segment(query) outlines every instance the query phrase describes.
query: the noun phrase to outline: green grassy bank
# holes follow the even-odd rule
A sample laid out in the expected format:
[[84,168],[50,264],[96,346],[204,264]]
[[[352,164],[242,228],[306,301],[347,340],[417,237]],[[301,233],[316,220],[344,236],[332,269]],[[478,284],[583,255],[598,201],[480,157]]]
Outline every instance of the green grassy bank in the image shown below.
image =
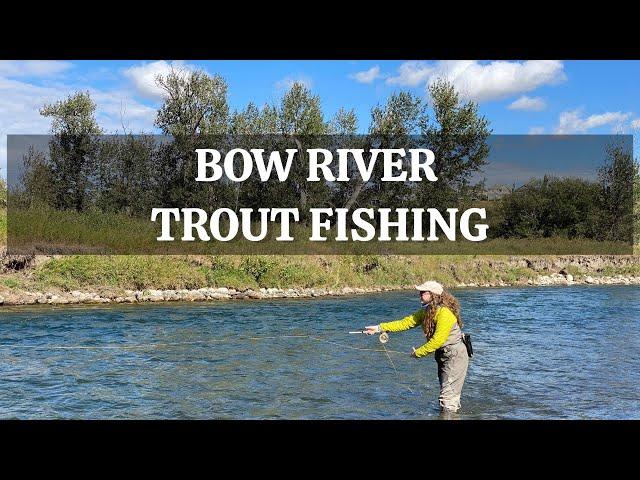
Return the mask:
[[[38,257],[22,269],[6,268],[0,275],[0,290],[47,291],[143,289],[195,289],[205,287],[228,287],[240,290],[272,287],[283,288],[402,287],[431,278],[450,286],[465,283],[495,283],[520,284],[547,272],[538,267],[530,268],[527,263],[510,257],[494,255],[241,255],[115,255],[109,256],[87,255],[71,255],[51,257]],[[637,261],[627,262],[623,265],[606,264],[599,269],[599,275],[623,275],[640,276],[640,257]],[[0,211],[0,246],[6,245],[6,214]],[[566,270],[577,278],[594,273],[575,266],[569,266]]]
[[[474,283],[483,284],[492,283],[523,284],[541,274],[553,272],[526,266],[521,262],[503,257],[439,256],[379,256],[373,255],[351,256],[257,256],[66,256],[49,259],[30,268],[0,274],[0,289],[15,289],[27,291],[115,290],[172,289],[196,289],[204,287],[228,287],[240,290],[275,287],[281,288],[400,287],[421,282],[428,278],[437,280],[448,286]],[[621,275],[640,276],[640,258],[639,261],[617,266],[605,264],[600,270],[600,275]],[[577,279],[592,272],[577,266],[570,266],[565,269]]]
[[[280,242],[275,239],[280,233],[280,226],[267,227],[267,236],[261,242],[250,242],[238,234],[234,240],[227,242],[181,242],[182,224],[172,225],[172,235],[178,240],[171,242],[159,242],[155,239],[160,235],[160,224],[118,213],[59,211],[44,207],[38,207],[29,209],[12,211],[11,236],[14,246],[20,246],[22,251],[38,251],[52,254],[61,253],[112,254],[116,255],[140,252],[167,255],[199,254],[216,255],[241,254],[280,254],[284,255],[313,253],[322,255],[341,254],[354,254],[363,255],[380,253],[403,255],[474,255],[577,254],[586,255],[607,253],[630,254],[631,250],[628,243],[556,236],[545,238],[493,238],[478,242],[468,241],[459,234],[454,243],[443,238],[437,242],[334,242],[310,242],[311,228],[295,223],[291,225],[290,233],[296,242]],[[328,239],[335,238],[337,231],[335,226],[323,233]],[[254,223],[252,229],[254,233],[260,231],[260,226]],[[229,227],[223,226],[221,231],[226,232]],[[5,213],[5,238],[6,242],[6,217]]]
[[92,288],[153,289],[195,289],[205,287],[227,287],[241,289],[268,287],[289,288],[306,287],[397,287],[432,278],[447,284],[493,281],[515,282],[519,279],[530,279],[537,274],[529,268],[517,267],[497,270],[488,265],[471,265],[472,257],[450,256],[380,256],[372,255],[346,256],[210,256],[86,256],[56,257],[32,268],[0,275],[0,286],[25,290],[44,291],[54,288],[65,291]]

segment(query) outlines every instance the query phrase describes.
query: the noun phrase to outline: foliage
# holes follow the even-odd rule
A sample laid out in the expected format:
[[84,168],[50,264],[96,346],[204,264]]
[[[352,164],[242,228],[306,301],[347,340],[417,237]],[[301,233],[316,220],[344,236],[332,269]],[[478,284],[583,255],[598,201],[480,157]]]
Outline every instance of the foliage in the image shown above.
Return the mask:
[[0,179],[0,208],[6,208],[7,204],[7,186],[5,181],[1,176]]
[[[359,125],[354,111],[341,108],[330,120],[324,117],[321,98],[301,83],[294,83],[277,103],[258,106],[250,102],[245,108],[230,113],[228,102],[228,86],[222,77],[199,71],[174,70],[155,79],[165,95],[154,124],[173,139],[165,142],[146,135],[95,138],[101,131],[95,119],[95,105],[88,92],[80,92],[42,108],[41,114],[52,119],[52,139],[47,153],[30,149],[25,156],[21,190],[15,192],[16,204],[23,207],[47,206],[62,211],[114,213],[148,220],[152,207],[219,209],[298,207],[301,226],[309,226],[308,207],[358,208],[399,207],[466,208],[478,204],[484,184],[471,181],[486,163],[489,152],[487,140],[491,132],[488,120],[479,114],[477,103],[463,100],[447,80],[430,84],[428,101],[408,92],[395,92],[385,102],[372,108],[368,135],[356,135]],[[622,146],[610,146],[596,183],[568,177],[535,179],[496,202],[487,202],[490,236],[505,238],[548,238],[558,236],[614,241],[629,240],[635,227],[640,232],[640,212],[633,213],[633,202],[640,204],[640,193],[627,180],[638,177],[638,166]],[[363,180],[352,157],[346,162],[350,182],[307,182],[308,168],[307,148],[345,146],[363,149],[368,163],[373,148],[430,148],[438,160],[433,166],[438,182],[383,182],[384,162],[376,161],[370,179]],[[256,168],[245,182],[194,182],[197,170],[194,148],[214,145],[228,148],[233,140],[233,147],[255,148],[256,143],[273,150],[298,149],[297,157],[286,180],[261,182]],[[261,275],[253,265],[245,273],[259,282]],[[6,186],[0,183],[0,206],[6,203]],[[338,162],[331,164],[336,173]]]

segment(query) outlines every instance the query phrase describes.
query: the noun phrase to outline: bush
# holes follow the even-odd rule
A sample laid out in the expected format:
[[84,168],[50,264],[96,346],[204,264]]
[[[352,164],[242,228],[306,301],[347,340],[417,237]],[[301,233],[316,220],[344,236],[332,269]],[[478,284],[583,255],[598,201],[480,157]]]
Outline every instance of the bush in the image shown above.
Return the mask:
[[599,205],[600,189],[597,183],[573,178],[560,178],[546,177],[541,180],[534,180],[502,198],[497,213],[501,223],[495,227],[496,236],[507,238],[533,238],[561,236],[567,238],[596,238],[598,220],[601,213]]
[[2,284],[6,287],[10,289],[12,289],[17,288],[21,286],[21,282],[19,280],[12,278],[7,278],[2,280]]
[[70,256],[54,259],[40,266],[36,271],[35,276],[37,281],[44,285],[57,287],[67,291],[90,286],[102,286],[141,290],[147,288],[165,289],[200,288],[206,285],[207,281],[205,273],[190,266],[184,257],[160,256],[86,256]]
[[327,274],[317,265],[312,263],[299,263],[280,264],[269,270],[260,280],[260,287],[267,287],[290,288],[296,287],[303,288],[309,288],[319,286],[326,286],[329,281]]
[[261,256],[249,256],[244,258],[241,265],[242,271],[251,276],[257,284],[261,284],[261,278],[267,274],[275,265],[274,260]]
[[3,178],[0,177],[0,208],[6,208],[7,204],[7,188],[6,183]]
[[224,287],[238,289],[253,288],[257,286],[255,278],[237,266],[229,260],[223,257],[218,256],[213,259],[210,268],[203,267],[205,272],[206,279],[208,286],[217,287]]

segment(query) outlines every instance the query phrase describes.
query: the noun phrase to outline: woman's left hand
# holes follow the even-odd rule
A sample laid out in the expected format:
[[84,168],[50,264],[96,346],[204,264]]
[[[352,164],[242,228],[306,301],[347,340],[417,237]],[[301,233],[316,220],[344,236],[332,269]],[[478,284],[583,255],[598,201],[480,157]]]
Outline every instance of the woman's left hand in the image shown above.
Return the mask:
[[412,356],[410,357],[417,358],[416,354],[416,350],[413,346],[412,349],[412,353],[409,355]]

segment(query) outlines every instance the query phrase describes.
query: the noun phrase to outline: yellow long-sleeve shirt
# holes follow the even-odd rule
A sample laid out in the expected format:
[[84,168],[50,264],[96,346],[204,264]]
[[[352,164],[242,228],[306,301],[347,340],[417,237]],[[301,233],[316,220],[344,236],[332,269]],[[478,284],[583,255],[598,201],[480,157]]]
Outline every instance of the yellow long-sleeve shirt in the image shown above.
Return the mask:
[[[456,317],[449,308],[443,306],[438,308],[435,317],[436,328],[432,337],[424,344],[415,350],[415,357],[423,357],[433,352],[442,346],[446,341],[453,327],[457,321]],[[381,331],[398,332],[410,329],[422,324],[426,311],[423,307],[417,311],[399,320],[380,324]]]

